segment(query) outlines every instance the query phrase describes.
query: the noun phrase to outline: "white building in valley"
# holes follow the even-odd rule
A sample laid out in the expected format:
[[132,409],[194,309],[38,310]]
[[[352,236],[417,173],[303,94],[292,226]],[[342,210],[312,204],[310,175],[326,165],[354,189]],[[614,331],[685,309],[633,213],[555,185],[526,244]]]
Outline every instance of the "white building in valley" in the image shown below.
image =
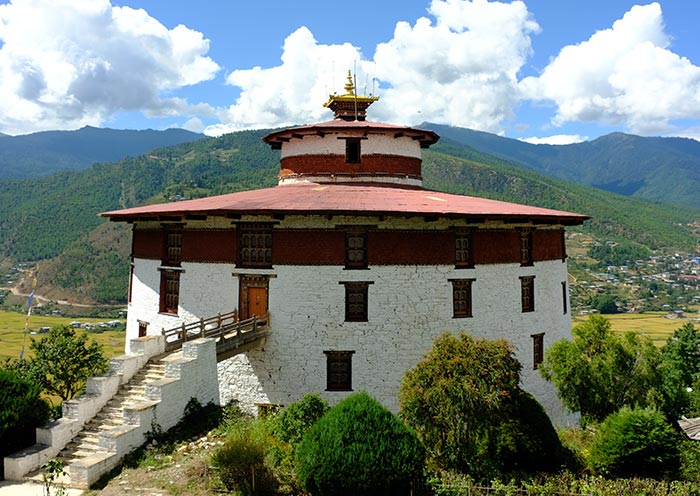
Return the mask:
[[270,313],[270,333],[255,348],[219,363],[221,401],[238,400],[245,408],[254,409],[256,404],[289,404],[309,392],[319,393],[334,404],[352,391],[365,390],[395,411],[398,407],[397,393],[404,372],[417,364],[439,334],[464,331],[478,337],[504,338],[515,345],[522,368],[523,387],[536,396],[556,422],[566,417],[554,390],[535,371],[548,345],[570,335],[571,322],[568,297],[564,226],[581,224],[587,217],[566,212],[426,190],[421,185],[421,151],[440,139],[431,131],[366,121],[365,111],[375,98],[357,96],[349,79],[344,96],[333,95],[327,104],[336,116],[327,122],[272,132],[262,139],[282,154],[278,187],[186,201],[126,209],[102,214],[113,221],[133,222],[133,266],[130,286],[127,340],[238,309],[241,318]]

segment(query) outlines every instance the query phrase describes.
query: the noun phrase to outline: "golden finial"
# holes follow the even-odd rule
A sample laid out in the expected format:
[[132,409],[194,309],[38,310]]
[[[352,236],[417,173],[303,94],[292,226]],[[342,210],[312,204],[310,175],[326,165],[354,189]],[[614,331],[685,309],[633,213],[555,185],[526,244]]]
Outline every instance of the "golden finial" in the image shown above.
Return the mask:
[[365,120],[367,107],[380,98],[373,96],[360,96],[356,94],[355,87],[351,70],[348,70],[347,81],[344,87],[346,92],[343,96],[336,93],[329,95],[329,100],[323,106],[329,108],[334,112],[335,119],[352,120]]
[[347,81],[344,87],[345,91],[346,91],[346,95],[353,95],[355,94],[354,90],[355,88],[352,79],[352,75],[350,70],[348,70],[347,79]]

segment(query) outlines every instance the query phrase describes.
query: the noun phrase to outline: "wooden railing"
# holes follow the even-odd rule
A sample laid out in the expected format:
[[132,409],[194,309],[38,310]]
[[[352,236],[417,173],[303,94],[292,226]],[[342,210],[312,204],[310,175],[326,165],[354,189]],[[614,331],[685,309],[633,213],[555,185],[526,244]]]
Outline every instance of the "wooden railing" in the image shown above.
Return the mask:
[[238,310],[224,314],[219,314],[215,317],[204,319],[179,326],[168,330],[163,329],[161,333],[165,336],[166,346],[166,352],[181,348],[183,342],[203,337],[215,338],[217,342],[217,350],[223,347],[234,347],[240,343],[248,342],[267,332],[269,325],[269,313],[244,320],[238,320]]

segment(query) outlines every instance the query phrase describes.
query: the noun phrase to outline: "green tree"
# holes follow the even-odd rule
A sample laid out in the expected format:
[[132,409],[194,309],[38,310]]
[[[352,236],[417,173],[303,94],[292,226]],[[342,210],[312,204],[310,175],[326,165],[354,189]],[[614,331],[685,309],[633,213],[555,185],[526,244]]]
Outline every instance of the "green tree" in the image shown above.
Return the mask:
[[290,405],[281,411],[273,420],[273,433],[280,441],[294,445],[298,444],[310,427],[322,417],[329,409],[329,404],[317,394],[306,394],[302,399]]
[[625,407],[607,417],[597,430],[590,449],[589,462],[595,472],[611,477],[644,477],[659,478],[671,476],[678,470],[680,463],[678,435],[667,422],[663,414],[653,409],[648,409]]
[[546,352],[544,362],[539,369],[544,378],[554,383],[563,402],[570,410],[581,412],[583,424],[593,421],[599,422],[623,406],[659,406],[662,402],[660,389],[661,377],[657,368],[661,360],[660,353],[651,340],[631,331],[624,334],[613,333],[609,321],[600,315],[591,315],[588,320],[574,327],[572,341],[561,340],[553,344]]
[[662,377],[662,388],[665,400],[664,411],[670,419],[676,419],[683,415],[690,414],[692,395],[688,392],[700,384],[700,332],[689,322],[675,331],[667,341],[661,352],[662,357],[660,370]]
[[518,387],[521,365],[514,356],[512,346],[504,340],[475,339],[465,333],[458,336],[446,334],[436,340],[432,348],[416,367],[405,373],[400,390],[401,414],[418,433],[428,453],[430,463],[434,468],[459,471],[480,480],[488,480],[500,472],[533,468],[525,465],[530,462],[541,470],[547,470],[547,463],[539,464],[544,459],[557,459],[553,454],[561,447],[550,421],[537,401]]
[[64,325],[52,328],[47,336],[39,341],[32,339],[31,349],[35,351],[35,357],[32,361],[32,367],[46,392],[60,397],[63,401],[71,399],[84,388],[87,378],[106,372],[108,367],[108,360],[102,350],[102,346],[93,340],[88,343],[88,337],[86,333],[77,334],[72,327]]
[[24,376],[17,371],[0,368],[0,457],[12,453],[34,443],[35,428],[46,422],[49,417],[49,406],[41,397],[42,388],[39,384]]
[[315,496],[336,495],[341,496],[406,494],[411,480],[422,472],[424,450],[414,432],[377,401],[364,392],[351,395],[332,408],[310,428],[296,449],[296,459],[297,475],[302,488]]

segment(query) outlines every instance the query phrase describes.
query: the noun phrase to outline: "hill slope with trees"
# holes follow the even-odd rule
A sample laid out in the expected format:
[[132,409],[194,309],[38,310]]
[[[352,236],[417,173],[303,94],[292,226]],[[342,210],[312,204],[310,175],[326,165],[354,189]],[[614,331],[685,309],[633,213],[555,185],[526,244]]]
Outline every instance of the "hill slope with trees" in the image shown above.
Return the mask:
[[182,129],[154,130],[121,130],[98,128],[87,126],[75,131],[48,131],[16,136],[0,135],[0,180],[26,178],[43,176],[60,171],[71,171],[82,170],[96,162],[113,162],[128,156],[137,156],[154,149],[202,139],[203,135]]
[[621,133],[613,133],[590,141],[566,145],[532,144],[479,131],[433,124],[423,124],[427,128],[433,130],[444,138],[474,149],[524,166],[546,175],[624,195],[648,200],[670,202],[700,208],[700,197],[696,194],[700,187],[700,142],[692,139],[680,138],[643,137]]

